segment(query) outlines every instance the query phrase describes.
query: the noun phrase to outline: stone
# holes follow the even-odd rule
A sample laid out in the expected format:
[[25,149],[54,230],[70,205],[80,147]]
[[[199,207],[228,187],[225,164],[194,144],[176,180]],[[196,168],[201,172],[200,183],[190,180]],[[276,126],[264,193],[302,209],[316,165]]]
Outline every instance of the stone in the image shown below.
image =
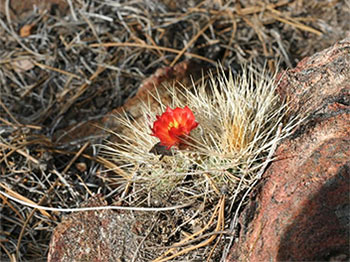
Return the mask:
[[[133,257],[133,253],[137,248],[136,241],[133,234],[134,226],[134,216],[129,212],[106,210],[99,210],[97,211],[86,211],[76,212],[66,216],[66,217],[55,229],[52,236],[48,256],[48,262],[83,261],[106,262],[127,261],[131,261]],[[94,196],[81,206],[88,207],[105,206],[107,203],[98,196]]]

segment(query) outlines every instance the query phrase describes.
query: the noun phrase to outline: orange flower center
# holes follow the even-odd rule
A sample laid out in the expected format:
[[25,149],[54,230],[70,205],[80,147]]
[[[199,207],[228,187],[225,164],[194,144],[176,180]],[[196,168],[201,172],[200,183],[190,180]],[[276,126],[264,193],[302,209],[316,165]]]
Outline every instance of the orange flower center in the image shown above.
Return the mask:
[[178,128],[179,127],[179,123],[175,120],[174,121],[169,123],[168,127],[168,131],[169,130],[174,127],[174,128]]

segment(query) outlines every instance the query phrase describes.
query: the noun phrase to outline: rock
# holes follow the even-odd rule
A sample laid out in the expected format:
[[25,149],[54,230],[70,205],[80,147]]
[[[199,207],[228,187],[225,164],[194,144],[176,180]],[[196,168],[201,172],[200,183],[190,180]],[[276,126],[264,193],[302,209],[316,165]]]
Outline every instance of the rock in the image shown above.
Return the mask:
[[350,239],[350,57],[350,37],[334,45],[334,46],[301,61],[295,69],[289,70],[281,76],[279,91],[282,97],[288,98],[293,113],[300,114],[306,111],[308,116],[299,129],[295,131],[293,136],[283,142],[276,151],[277,160],[272,163],[265,173],[261,184],[251,195],[250,202],[241,215],[239,220],[241,227],[239,237],[231,250],[230,255],[227,261],[349,261]]
[[[17,21],[17,22],[22,21],[31,16],[35,9],[37,13],[41,13],[47,11],[50,13],[58,13],[63,16],[67,14],[68,10],[68,5],[67,1],[61,0],[44,0],[46,1],[38,0],[28,0],[24,1],[14,0],[9,0],[9,14],[11,19]],[[6,0],[0,0],[0,13],[6,14]]]
[[[133,254],[137,248],[132,229],[134,219],[130,212],[125,213],[108,210],[100,210],[98,211],[85,211],[73,213],[67,216],[65,220],[60,223],[55,229],[51,239],[48,257],[48,262],[84,261],[95,262],[102,262],[131,261]],[[93,197],[86,202],[83,206],[103,206],[107,204],[98,197]]]

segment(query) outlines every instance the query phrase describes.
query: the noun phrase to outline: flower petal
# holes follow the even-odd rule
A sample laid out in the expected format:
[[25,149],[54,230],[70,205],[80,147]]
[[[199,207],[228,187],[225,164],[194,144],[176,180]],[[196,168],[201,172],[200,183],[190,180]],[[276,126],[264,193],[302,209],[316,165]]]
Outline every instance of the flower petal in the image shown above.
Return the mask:
[[161,115],[156,117],[157,120],[153,123],[152,134],[150,135],[160,138],[160,144],[167,147],[169,150],[172,146],[181,144],[181,137],[189,135],[190,131],[198,126],[198,122],[195,122],[195,118],[191,110],[186,106],[183,108],[176,107],[174,110],[169,107],[167,107],[165,112]]

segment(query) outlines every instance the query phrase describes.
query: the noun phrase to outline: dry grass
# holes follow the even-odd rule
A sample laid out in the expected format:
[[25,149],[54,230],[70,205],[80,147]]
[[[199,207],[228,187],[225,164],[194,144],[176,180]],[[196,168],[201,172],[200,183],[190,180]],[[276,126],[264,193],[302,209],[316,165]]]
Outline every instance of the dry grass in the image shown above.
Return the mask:
[[[222,183],[218,181],[215,172],[209,172],[217,159],[215,154],[209,162],[200,160],[201,180],[182,188],[184,176],[168,176],[162,183],[166,185],[164,191],[169,198],[152,197],[148,198],[137,197],[128,177],[113,179],[102,172],[112,166],[123,169],[104,158],[98,157],[96,144],[103,143],[100,136],[88,136],[78,128],[90,120],[98,120],[133,96],[143,80],[162,66],[172,66],[186,59],[197,62],[200,66],[197,71],[215,69],[217,63],[238,73],[241,64],[253,61],[258,69],[267,64],[269,70],[274,71],[275,61],[281,60],[280,68],[292,67],[304,57],[324,48],[344,36],[349,27],[346,18],[350,7],[343,1],[242,1],[237,2],[223,1],[175,1],[83,1],[68,1],[72,4],[65,16],[49,11],[32,10],[27,16],[15,21],[8,1],[0,1],[0,174],[1,190],[16,198],[28,203],[51,207],[70,208],[77,207],[94,193],[101,193],[110,202],[117,198],[124,198],[124,204],[157,207],[170,205],[178,202],[178,194],[169,194],[173,189],[196,200],[198,205],[191,208],[161,212],[156,218],[162,227],[154,227],[148,222],[149,233],[143,236],[142,246],[135,255],[135,260],[146,261],[167,251],[162,249],[186,239],[181,245],[186,252],[181,255],[188,260],[203,260],[203,254],[212,254],[213,261],[223,257],[221,250],[225,247],[225,253],[233,236],[229,224],[235,217],[233,210],[254,182],[268,156],[268,147],[262,153],[263,158],[255,169],[248,167],[249,173],[240,185],[242,192],[222,198],[222,185],[238,177],[228,174]],[[1,194],[0,240],[1,261],[38,261],[45,260],[52,231],[64,214],[56,212],[28,208]],[[220,147],[240,150],[251,144],[251,137],[244,135],[238,124],[243,119],[233,118],[227,130],[232,130],[240,143],[227,139],[220,142]],[[176,163],[184,171],[188,166],[187,162],[195,160],[186,152],[183,160]],[[212,139],[209,149],[213,151],[218,140]],[[201,234],[194,236],[195,232],[204,228]],[[197,185],[196,191],[185,191]],[[166,227],[169,221],[173,222],[172,228]],[[197,111],[206,110],[203,104]],[[195,153],[201,150],[202,146],[197,146]],[[158,175],[154,174],[156,181],[160,182]],[[207,140],[198,143],[209,145]],[[157,250],[150,244],[157,243]],[[169,157],[163,161],[174,161]],[[272,133],[277,132],[275,124]]]

